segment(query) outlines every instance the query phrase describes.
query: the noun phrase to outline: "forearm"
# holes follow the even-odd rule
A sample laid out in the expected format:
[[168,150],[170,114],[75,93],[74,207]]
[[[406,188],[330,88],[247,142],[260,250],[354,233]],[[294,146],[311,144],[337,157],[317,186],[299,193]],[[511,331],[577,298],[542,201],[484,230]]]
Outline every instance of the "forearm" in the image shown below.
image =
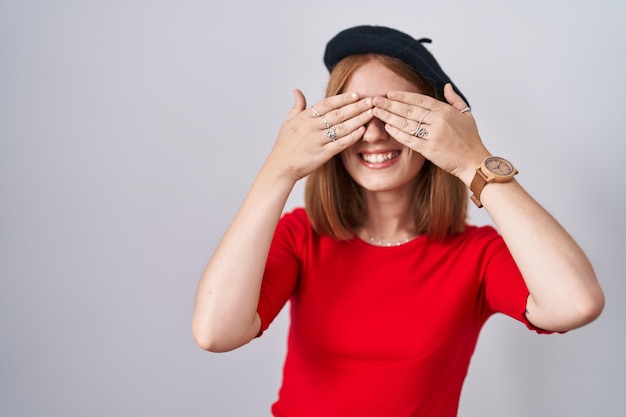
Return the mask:
[[[566,330],[581,326],[595,319],[600,313],[604,305],[604,296],[589,261],[581,249],[552,216],[528,195],[516,181],[496,183],[491,181],[483,188],[479,199],[497,226],[521,272],[530,293],[527,306],[527,315],[533,324],[547,330]],[[451,84],[446,84],[444,92],[448,105],[428,96],[398,91],[389,92],[386,98],[377,97],[374,101],[374,115],[387,123],[386,129],[394,138],[422,155],[440,168],[458,177],[469,187],[477,173],[476,169],[490,154],[482,142],[473,116],[462,97],[455,92]],[[411,131],[422,124],[417,120],[424,121],[427,136],[417,136]],[[506,177],[511,173],[502,171],[498,174]],[[413,115],[420,115],[421,119],[412,119]]]
[[202,277],[197,292],[192,328],[197,343],[206,350],[219,351],[232,350],[250,341],[258,332],[261,324],[257,311],[262,279],[272,239],[287,199],[297,181],[317,169],[338,153],[354,144],[365,132],[364,126],[372,117],[370,99],[360,99],[353,93],[347,93],[327,98],[315,104],[316,111],[329,117],[337,133],[336,137],[329,138],[323,126],[326,120],[309,111],[305,112],[306,99],[300,90],[294,90],[294,104],[280,130],[274,146],[232,224],[219,244]]
[[534,325],[547,330],[564,331],[579,327],[595,319],[600,313],[604,304],[604,297],[590,262],[582,250],[562,226],[515,181],[503,184],[492,183],[486,186],[481,195],[482,202],[505,241],[523,276],[530,293],[527,308],[527,316]]
[[214,351],[225,351],[234,349],[250,341],[258,333],[260,326],[257,310],[261,284],[268,253],[276,226],[295,181],[275,173],[266,165],[260,171],[234,220],[216,249],[200,281],[197,292],[192,327],[194,338],[203,349]]

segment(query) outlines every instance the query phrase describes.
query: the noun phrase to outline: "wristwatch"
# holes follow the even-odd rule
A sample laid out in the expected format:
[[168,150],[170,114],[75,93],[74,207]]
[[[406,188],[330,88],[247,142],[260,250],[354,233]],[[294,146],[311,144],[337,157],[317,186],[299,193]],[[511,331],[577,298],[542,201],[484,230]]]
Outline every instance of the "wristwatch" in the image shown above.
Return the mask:
[[476,173],[470,185],[470,189],[473,194],[471,199],[479,209],[483,206],[480,200],[480,195],[484,187],[489,183],[503,183],[510,182],[519,171],[508,161],[503,158],[495,156],[489,156],[483,160],[481,164],[476,169]]

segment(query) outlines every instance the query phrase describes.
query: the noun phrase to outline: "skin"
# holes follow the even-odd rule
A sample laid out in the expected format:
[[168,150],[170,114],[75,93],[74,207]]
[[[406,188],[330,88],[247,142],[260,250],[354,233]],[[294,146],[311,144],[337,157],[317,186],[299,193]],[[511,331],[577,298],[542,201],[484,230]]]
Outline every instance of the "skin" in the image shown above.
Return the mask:
[[[476,168],[489,153],[482,141],[471,112],[460,113],[467,105],[448,84],[444,91],[447,104],[423,95],[411,84],[397,76],[374,60],[353,73],[346,87],[347,93],[321,100],[312,106],[323,117],[316,117],[299,90],[294,91],[295,102],[279,132],[275,143],[234,220],[216,249],[199,283],[191,331],[202,349],[217,352],[232,350],[249,342],[258,334],[261,323],[256,311],[264,268],[274,231],[288,197],[296,182],[339,153],[350,174],[364,188],[369,215],[357,235],[364,239],[370,234],[388,240],[402,239],[413,233],[408,211],[411,184],[426,159],[459,178],[469,187]],[[525,192],[516,180],[508,183],[487,185],[481,195],[481,201],[502,235],[523,275],[530,292],[527,304],[527,316],[533,324],[546,330],[567,331],[589,323],[599,315],[604,305],[604,297],[592,267],[582,250],[552,216]],[[368,163],[359,155],[381,153],[401,153],[391,161]],[[333,141],[325,136],[326,128],[323,118],[336,128],[337,138]],[[424,139],[410,135],[420,122],[429,133]]]
[[[349,175],[364,189],[364,195],[368,208],[368,216],[362,228],[355,230],[358,236],[367,242],[368,236],[374,236],[384,241],[397,241],[415,235],[414,223],[409,209],[413,182],[424,164],[425,158],[404,144],[397,141],[386,131],[384,122],[375,117],[366,124],[366,129],[361,140],[340,154]],[[397,76],[390,70],[374,60],[353,73],[345,87],[346,91],[356,91],[362,96],[375,98],[386,94],[390,89],[417,93],[421,93],[412,83]],[[381,162],[364,161],[362,155],[372,158],[378,155],[387,155],[391,153],[397,155],[392,159]]]

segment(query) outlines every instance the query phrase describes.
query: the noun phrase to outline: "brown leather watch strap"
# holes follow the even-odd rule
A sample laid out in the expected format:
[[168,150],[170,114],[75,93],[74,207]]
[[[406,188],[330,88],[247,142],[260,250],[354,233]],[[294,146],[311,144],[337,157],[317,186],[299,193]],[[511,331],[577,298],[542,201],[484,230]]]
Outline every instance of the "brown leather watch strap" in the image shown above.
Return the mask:
[[471,199],[478,208],[482,208],[482,204],[480,200],[480,195],[483,189],[487,183],[487,178],[482,172],[481,167],[477,167],[475,175],[470,185],[470,189],[472,193]]

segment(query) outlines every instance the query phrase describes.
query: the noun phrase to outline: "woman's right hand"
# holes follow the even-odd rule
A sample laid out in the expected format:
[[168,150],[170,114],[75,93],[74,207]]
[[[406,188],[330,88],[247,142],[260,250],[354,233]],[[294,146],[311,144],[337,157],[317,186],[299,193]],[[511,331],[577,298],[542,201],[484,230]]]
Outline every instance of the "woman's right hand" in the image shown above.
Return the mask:
[[[357,95],[343,94],[324,99],[313,106],[318,115],[310,108],[306,110],[306,100],[300,91],[296,89],[294,106],[280,130],[275,144],[263,167],[256,177],[241,207],[210,260],[198,286],[192,326],[194,336],[199,346],[209,351],[220,352],[231,350],[247,343],[259,334],[261,320],[257,310],[265,265],[277,224],[285,206],[286,201],[296,181],[312,172],[331,158],[360,139],[365,131],[364,126],[372,117],[372,98],[359,99]],[[336,134],[335,140],[326,135],[328,131],[324,119],[333,127]]]
[[[278,170],[283,174],[287,175],[294,181],[301,179],[324,164],[334,156],[355,143],[360,139],[365,131],[364,125],[372,119],[372,98],[359,99],[357,93],[345,93],[323,99],[310,108],[306,109],[306,100],[302,92],[296,88],[294,92],[295,102],[280,130],[274,146],[267,159],[266,165]],[[335,133],[335,137],[328,137],[329,131]]]

